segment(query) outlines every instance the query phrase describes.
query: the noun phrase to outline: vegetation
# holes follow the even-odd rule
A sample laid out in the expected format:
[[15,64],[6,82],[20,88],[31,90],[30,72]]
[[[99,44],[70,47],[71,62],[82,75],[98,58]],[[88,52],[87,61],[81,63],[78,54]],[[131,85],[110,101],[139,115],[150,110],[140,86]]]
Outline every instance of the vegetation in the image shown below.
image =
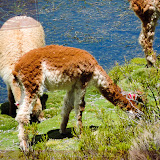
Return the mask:
[[[49,96],[44,112],[47,120],[39,124],[35,123],[26,127],[26,132],[29,132],[30,146],[30,150],[28,154],[21,152],[18,148],[19,144],[17,134],[17,127],[18,123],[12,118],[4,114],[0,114],[0,159],[24,159],[92,159],[160,159],[160,129],[159,115],[160,91],[159,87],[160,81],[160,73],[159,69],[151,68],[146,68],[145,60],[140,58],[136,58],[128,62],[126,61],[125,65],[122,66],[117,64],[109,73],[110,77],[125,91],[133,93],[137,93],[141,95],[143,102],[142,106],[145,113],[143,120],[136,120],[132,119],[125,113],[118,108],[114,106],[102,97],[97,89],[93,87],[88,88],[86,96],[86,108],[83,114],[83,121],[84,129],[80,137],[76,132],[76,127],[75,112],[71,113],[66,135],[60,135],[59,130],[61,120],[60,109],[63,103],[63,96],[65,95],[65,91],[56,91],[53,93],[47,93]],[[1,113],[4,108],[1,104]]]

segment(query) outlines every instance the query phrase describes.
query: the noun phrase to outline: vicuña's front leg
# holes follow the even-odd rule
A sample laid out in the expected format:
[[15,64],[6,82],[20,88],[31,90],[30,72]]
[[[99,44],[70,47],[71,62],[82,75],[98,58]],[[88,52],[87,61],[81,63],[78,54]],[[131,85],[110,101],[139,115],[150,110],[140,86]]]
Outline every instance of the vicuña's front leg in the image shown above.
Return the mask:
[[64,98],[64,103],[62,108],[61,117],[62,115],[62,120],[60,128],[60,132],[61,134],[65,134],[66,129],[69,118],[69,115],[74,106],[74,95],[75,97],[74,92],[74,88],[71,89],[71,90],[67,92],[65,97]]
[[28,140],[28,136],[25,132],[25,125],[27,125],[22,122],[19,122],[19,124],[18,128],[19,132],[18,136],[20,143],[20,149],[26,152],[30,151],[29,150]]
[[77,119],[78,125],[80,129],[80,133],[81,133],[83,128],[82,121],[82,114],[85,109],[85,105],[84,96],[82,102],[79,106],[79,113],[77,115]]

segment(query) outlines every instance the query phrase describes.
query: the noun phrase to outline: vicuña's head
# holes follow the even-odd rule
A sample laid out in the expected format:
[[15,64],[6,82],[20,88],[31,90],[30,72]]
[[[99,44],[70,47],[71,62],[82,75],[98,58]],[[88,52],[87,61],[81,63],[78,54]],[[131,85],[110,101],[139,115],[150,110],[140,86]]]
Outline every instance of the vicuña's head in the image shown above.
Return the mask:
[[129,111],[127,111],[131,117],[137,118],[141,118],[141,117],[143,114],[142,110],[146,109],[145,108],[144,101],[141,94],[138,92],[134,93],[130,92],[122,91],[122,95],[126,97],[126,99],[130,102],[131,106],[133,106],[131,110]]

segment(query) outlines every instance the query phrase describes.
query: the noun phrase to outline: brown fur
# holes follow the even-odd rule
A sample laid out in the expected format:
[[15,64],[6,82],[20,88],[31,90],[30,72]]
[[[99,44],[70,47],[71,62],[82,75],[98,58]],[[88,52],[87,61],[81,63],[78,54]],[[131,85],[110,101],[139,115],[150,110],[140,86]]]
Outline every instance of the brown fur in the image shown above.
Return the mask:
[[101,93],[102,93],[103,96],[113,104],[116,106],[118,106],[122,109],[127,111],[131,110],[136,111],[136,108],[134,108],[126,97],[127,96],[123,96],[122,93],[122,91],[120,87],[113,83],[113,82],[103,69],[101,66],[99,66],[97,67],[101,70],[102,74],[104,74],[106,79],[107,79],[108,84],[109,82],[109,86],[108,88],[104,88],[103,86],[99,88]]
[[[42,59],[46,60],[49,65],[53,67],[51,68],[56,68],[60,71],[65,75],[69,76],[72,78],[79,77],[83,72],[86,73],[86,79],[89,74],[90,74],[91,70],[93,72],[94,65],[97,65],[97,63],[93,57],[89,54],[85,54],[88,52],[78,49],[77,49],[70,47],[66,47],[54,45],[50,46],[48,46],[44,48],[39,49],[30,51],[29,54],[25,54],[20,60],[18,64],[15,66],[15,72],[13,72],[16,76],[16,72],[21,71],[20,75],[21,74],[26,76],[22,79],[23,83],[30,93],[34,93],[35,90],[37,86],[35,86],[37,81],[41,78],[41,59]],[[83,78],[82,76],[82,82],[84,77]],[[26,77],[28,77],[27,81]],[[76,56],[73,55],[77,54],[76,55]]]

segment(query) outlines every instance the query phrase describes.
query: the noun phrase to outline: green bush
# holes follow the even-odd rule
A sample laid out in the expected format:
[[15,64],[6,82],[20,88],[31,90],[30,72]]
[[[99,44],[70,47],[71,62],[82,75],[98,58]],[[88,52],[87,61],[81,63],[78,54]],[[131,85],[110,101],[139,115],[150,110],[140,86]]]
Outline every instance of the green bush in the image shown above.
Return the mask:
[[102,120],[103,124],[104,125],[99,126],[98,130],[94,131],[93,130],[89,128],[85,128],[82,133],[79,145],[80,150],[86,157],[99,158],[114,159],[118,157],[121,158],[125,158],[129,149],[131,145],[131,138],[133,138],[135,133],[134,134],[134,129],[136,126],[134,122],[129,120],[126,116],[126,115],[122,113],[117,110],[117,119],[114,121],[111,115],[106,114],[102,109],[101,112],[96,116],[100,116]]

